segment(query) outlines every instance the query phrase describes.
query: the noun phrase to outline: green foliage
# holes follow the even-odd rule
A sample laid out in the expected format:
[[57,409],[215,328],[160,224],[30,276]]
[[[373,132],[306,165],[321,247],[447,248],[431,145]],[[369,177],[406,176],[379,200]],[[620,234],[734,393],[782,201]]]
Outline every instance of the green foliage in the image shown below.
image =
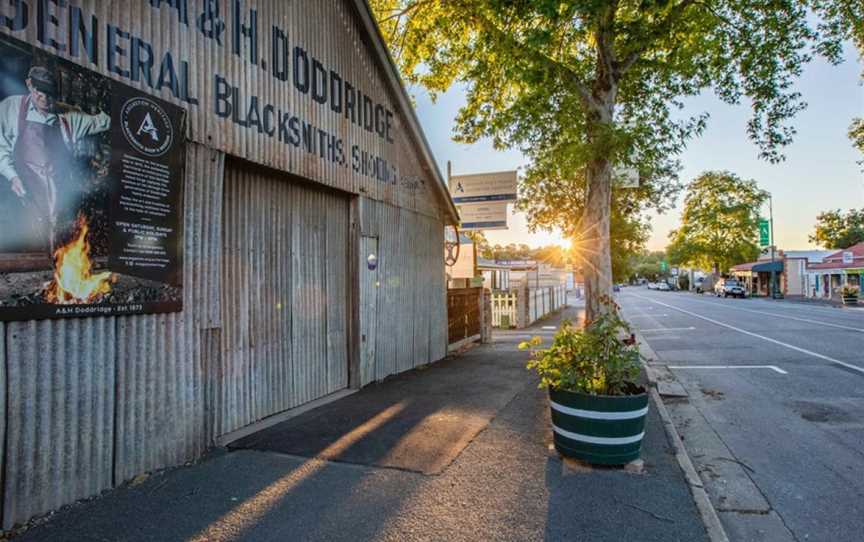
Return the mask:
[[[601,312],[595,320],[588,322],[583,329],[575,329],[570,322],[563,322],[549,348],[534,350],[527,368],[536,371],[541,379],[540,387],[550,387],[555,389],[599,395],[626,395],[632,390],[640,371],[638,347],[634,344],[626,344],[622,339],[629,336],[630,330],[618,313],[618,308],[611,299],[604,297],[602,302],[608,306],[608,310]],[[539,347],[542,339],[535,337],[530,341],[521,343],[518,348],[525,350]]]
[[671,263],[687,265],[724,272],[733,265],[755,260],[759,255],[758,235],[759,210],[768,198],[767,194],[759,188],[754,180],[744,180],[729,172],[706,172],[695,179],[687,188],[681,226],[669,234],[671,242],[667,249]]
[[817,217],[817,222],[814,234],[809,236],[810,241],[820,246],[830,249],[844,249],[864,241],[864,208],[859,210],[851,209],[844,214],[840,209],[820,213]]
[[[856,148],[864,155],[864,119],[860,118],[855,118],[849,128],[848,136]],[[864,158],[858,163],[864,166]]]
[[633,265],[633,275],[655,281],[660,277],[666,274],[662,271],[660,262],[666,259],[666,253],[663,251],[642,251],[635,259]]
[[[454,139],[469,143],[488,137],[497,148],[518,148],[532,160],[519,206],[528,212],[532,225],[543,228],[553,224],[585,240],[586,279],[594,293],[610,290],[612,269],[613,217],[618,212],[618,226],[637,247],[642,209],[668,207],[677,189],[678,156],[690,139],[703,131],[708,119],[706,113],[684,114],[684,99],[711,91],[728,104],[748,103],[753,113],[746,131],[764,159],[774,162],[782,160],[782,147],[790,143],[795,132],[789,121],[805,106],[793,83],[815,53],[839,63],[844,39],[859,36],[864,9],[858,0],[370,0],[403,78],[426,88],[433,96],[459,83],[466,91],[467,100],[456,120]],[[630,194],[609,194],[615,167],[636,167],[644,187]],[[566,195],[574,215],[546,212],[559,196]],[[593,292],[586,309],[592,315],[598,307]]]
[[[565,176],[560,169],[545,168],[535,163],[527,171],[521,182],[519,199],[516,208],[526,213],[529,228],[533,231],[560,229],[566,238],[576,240],[573,259],[577,265],[583,265],[585,258],[580,252],[581,219],[585,212],[586,198],[586,185],[584,173],[572,172]],[[618,190],[613,193],[610,220],[610,241],[613,281],[624,281],[633,273],[631,259],[642,251],[650,235],[651,228],[648,219],[641,213],[646,201],[656,202],[655,208],[666,211],[666,204],[677,191],[677,184],[666,184],[646,181],[637,189]]]

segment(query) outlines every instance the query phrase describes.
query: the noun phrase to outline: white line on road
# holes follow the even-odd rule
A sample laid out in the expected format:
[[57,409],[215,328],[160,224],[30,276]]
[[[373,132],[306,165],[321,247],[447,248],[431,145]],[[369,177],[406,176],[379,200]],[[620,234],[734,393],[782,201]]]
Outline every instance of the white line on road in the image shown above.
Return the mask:
[[769,369],[784,375],[788,374],[788,372],[774,365],[722,365],[688,366],[671,366],[670,364],[669,369]]
[[547,330],[555,330],[558,328],[554,326],[542,326],[542,328],[540,329]]
[[853,364],[848,363],[808,350],[777,340],[745,330],[677,307],[638,295],[632,294],[634,296],[683,313],[738,332],[808,355],[820,359],[857,371],[864,374],[864,368]]
[[655,332],[678,331],[685,331],[694,330],[697,328],[690,326],[692,327],[672,328],[666,328],[644,329],[638,329],[638,331],[643,333],[650,332]]
[[768,315],[780,318],[827,326],[854,331],[864,333],[864,329],[860,328],[816,320],[784,315],[763,311],[738,307],[725,303],[717,303],[694,299],[689,299],[688,301],[714,306],[727,307],[731,309],[758,314]]

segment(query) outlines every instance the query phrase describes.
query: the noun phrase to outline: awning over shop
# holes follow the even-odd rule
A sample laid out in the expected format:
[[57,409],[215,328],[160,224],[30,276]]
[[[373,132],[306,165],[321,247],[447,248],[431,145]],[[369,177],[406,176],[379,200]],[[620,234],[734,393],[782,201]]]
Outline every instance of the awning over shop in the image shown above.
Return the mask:
[[773,262],[768,261],[763,263],[758,263],[751,268],[752,272],[770,273],[773,272],[782,273],[784,270],[784,265],[782,260],[777,260]]
[[782,260],[775,260],[774,262],[768,261],[760,261],[741,264],[732,267],[732,272],[738,274],[751,273],[768,273],[772,272],[782,273],[784,270],[784,265]]

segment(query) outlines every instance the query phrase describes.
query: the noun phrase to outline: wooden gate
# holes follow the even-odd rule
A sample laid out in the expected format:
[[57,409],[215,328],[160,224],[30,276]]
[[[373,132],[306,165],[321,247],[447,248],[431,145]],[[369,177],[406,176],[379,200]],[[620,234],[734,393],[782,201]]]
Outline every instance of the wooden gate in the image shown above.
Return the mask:
[[480,300],[482,288],[465,288],[448,290],[448,343],[452,344],[469,339],[481,336],[481,323]]

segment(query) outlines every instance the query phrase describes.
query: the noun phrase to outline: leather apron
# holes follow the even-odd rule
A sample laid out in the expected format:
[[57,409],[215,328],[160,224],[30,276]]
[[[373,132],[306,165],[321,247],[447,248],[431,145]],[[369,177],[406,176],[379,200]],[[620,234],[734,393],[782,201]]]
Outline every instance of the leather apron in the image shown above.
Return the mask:
[[47,244],[49,250],[53,253],[56,243],[58,211],[58,187],[62,190],[63,178],[68,176],[72,160],[72,154],[63,137],[63,120],[59,115],[55,115],[53,124],[45,124],[27,120],[30,99],[29,95],[22,98],[18,119],[18,133],[13,153],[14,167],[20,178],[26,192],[24,202],[30,221],[30,225],[37,237]]

